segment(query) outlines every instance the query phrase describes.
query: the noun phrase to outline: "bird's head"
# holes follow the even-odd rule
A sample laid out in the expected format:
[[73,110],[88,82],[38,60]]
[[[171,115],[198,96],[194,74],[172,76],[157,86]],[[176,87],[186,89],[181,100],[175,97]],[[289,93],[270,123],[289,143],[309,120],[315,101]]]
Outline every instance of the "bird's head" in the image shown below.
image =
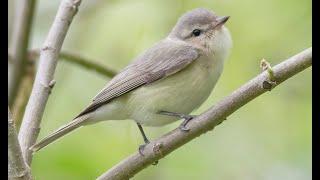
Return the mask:
[[205,52],[205,53],[209,53],[217,51],[221,48],[225,48],[226,46],[231,47],[232,41],[231,43],[231,38],[230,34],[228,30],[224,25],[230,17],[228,16],[218,16],[213,12],[209,10],[202,8],[197,8],[182,15],[170,33],[168,37],[172,39],[176,39],[181,40]]

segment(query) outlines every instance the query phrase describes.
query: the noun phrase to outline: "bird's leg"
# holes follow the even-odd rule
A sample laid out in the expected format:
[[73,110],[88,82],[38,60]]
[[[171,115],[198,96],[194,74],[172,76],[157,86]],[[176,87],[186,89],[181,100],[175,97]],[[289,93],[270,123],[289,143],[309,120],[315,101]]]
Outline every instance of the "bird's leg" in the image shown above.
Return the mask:
[[[139,146],[139,154],[143,156],[144,156],[143,151],[146,145],[150,143],[150,142],[146,136],[144,131],[140,123],[137,123],[137,125],[140,131],[143,138],[145,144]],[[152,165],[157,165],[158,163],[158,161],[154,161],[156,162],[152,163]]]
[[137,125],[140,131],[143,138],[145,144],[139,146],[139,152],[142,156],[143,155],[143,151],[146,145],[150,143],[150,142],[146,136],[142,127],[138,122]]
[[191,120],[195,117],[197,116],[193,115],[189,115],[180,113],[165,111],[159,111],[158,113],[162,115],[165,115],[177,117],[184,119],[184,121],[180,124],[179,128],[181,131],[185,131],[186,132],[190,130],[190,129],[186,127],[186,126],[190,120]]

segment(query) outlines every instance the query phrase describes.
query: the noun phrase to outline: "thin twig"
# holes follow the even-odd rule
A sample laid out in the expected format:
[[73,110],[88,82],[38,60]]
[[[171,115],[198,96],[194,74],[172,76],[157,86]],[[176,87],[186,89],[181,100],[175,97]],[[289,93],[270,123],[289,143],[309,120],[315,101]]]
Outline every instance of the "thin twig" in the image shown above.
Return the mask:
[[[269,73],[265,71],[245,84],[228,96],[216,104],[208,110],[195,118],[188,124],[189,132],[182,132],[178,128],[151,142],[144,148],[144,156],[141,156],[138,152],[128,157],[110,169],[99,177],[97,178],[100,180],[122,180],[130,178],[154,162],[164,157],[173,151],[202,134],[212,129],[226,119],[231,114],[241,107],[268,90],[263,88],[263,82],[269,79]],[[288,59],[272,68],[277,85],[312,65],[312,48],[310,48]]]
[[63,0],[61,3],[54,21],[51,27],[46,40],[45,41],[43,47],[40,52],[40,58],[35,80],[33,88],[28,102],[20,129],[19,136],[19,142],[20,142],[23,155],[27,163],[30,165],[32,160],[32,156],[31,152],[28,148],[35,143],[39,133],[40,125],[41,120],[44,112],[47,101],[52,88],[55,82],[53,78],[56,67],[58,56],[67,32],[73,18],[76,13],[81,2],[81,0]]
[[31,30],[34,13],[34,8],[37,0],[20,0],[15,3],[16,6],[15,11],[15,16],[12,37],[10,46],[11,54],[11,58],[10,56],[11,61],[8,78],[8,102],[11,107],[13,103],[23,76],[25,72],[26,58],[25,58],[27,53]]
[[106,66],[101,64],[96,61],[92,61],[85,58],[79,55],[68,52],[61,52],[60,55],[61,58],[65,60],[79,65],[88,69],[93,70],[97,72],[110,78],[111,77],[113,77],[117,72]]
[[28,180],[32,179],[31,176],[29,169],[27,165],[24,161],[21,151],[16,131],[14,122],[11,116],[11,114],[9,108],[8,109],[8,179],[13,180]]
[[[100,74],[109,78],[114,76],[117,72],[111,68],[108,67],[102,64],[95,60],[92,60],[81,55],[69,52],[61,51],[59,55],[59,57],[63,60],[73,63],[87,69],[95,71]],[[35,60],[39,54],[39,51],[37,50],[30,50],[27,56],[33,60]]]

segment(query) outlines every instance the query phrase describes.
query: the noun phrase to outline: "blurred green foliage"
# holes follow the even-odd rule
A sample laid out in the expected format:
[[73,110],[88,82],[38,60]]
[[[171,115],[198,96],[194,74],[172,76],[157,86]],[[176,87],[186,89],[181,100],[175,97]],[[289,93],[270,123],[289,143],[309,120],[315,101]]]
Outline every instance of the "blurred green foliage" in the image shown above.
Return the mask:
[[[193,8],[204,7],[212,10],[221,15],[231,15],[231,19],[226,23],[232,34],[234,44],[231,55],[226,63],[223,74],[209,99],[194,113],[199,114],[227,95],[260,72],[259,63],[263,57],[273,65],[311,46],[311,1],[291,0],[240,0],[178,0],[174,1],[168,0],[107,0],[109,1],[97,0],[94,1],[84,1],[70,28],[63,49],[96,59],[113,68],[120,70],[142,51],[167,35],[180,15]],[[267,180],[302,180],[311,179],[311,67],[273,90],[259,97],[230,116],[227,121],[208,133],[182,147],[160,161],[158,165],[147,168],[133,178],[139,180],[158,180],[193,179],[254,180],[258,179]],[[135,151],[143,141],[136,126],[133,121],[108,121],[82,128],[35,154],[32,167],[36,179],[54,180],[58,179],[79,180],[93,179]],[[69,121],[88,104],[91,99],[105,84],[110,79],[65,62],[59,62],[55,78],[57,82],[48,103],[41,126],[40,139],[62,125]],[[59,1],[39,1],[32,34],[33,38],[32,47],[39,48],[42,44],[54,17]],[[177,122],[164,127],[144,129],[151,139],[156,138],[176,127],[181,122]]]

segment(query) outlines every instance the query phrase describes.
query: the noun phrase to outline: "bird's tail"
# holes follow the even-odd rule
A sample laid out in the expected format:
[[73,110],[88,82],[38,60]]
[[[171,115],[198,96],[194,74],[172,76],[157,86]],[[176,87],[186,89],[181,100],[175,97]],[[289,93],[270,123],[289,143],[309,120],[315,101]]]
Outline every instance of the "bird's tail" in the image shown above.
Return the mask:
[[50,144],[56,140],[72,131],[84,124],[82,123],[90,117],[90,114],[86,114],[86,115],[81,116],[73,120],[67,124],[61,127],[51,134],[43,139],[39,142],[30,147],[29,149],[34,152],[38,151],[46,146]]

